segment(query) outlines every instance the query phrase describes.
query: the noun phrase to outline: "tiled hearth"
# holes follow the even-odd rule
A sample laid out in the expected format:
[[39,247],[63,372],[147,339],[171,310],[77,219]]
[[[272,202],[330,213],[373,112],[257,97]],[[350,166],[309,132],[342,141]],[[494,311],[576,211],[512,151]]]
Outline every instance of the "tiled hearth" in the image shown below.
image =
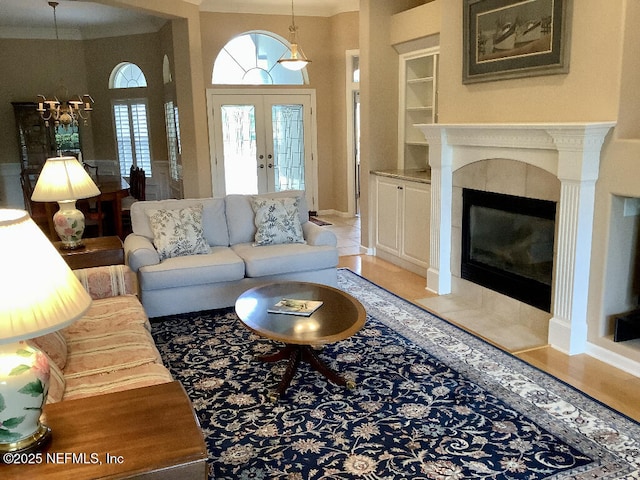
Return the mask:
[[[549,345],[571,354],[585,352],[587,340],[587,323],[586,314],[595,189],[599,168],[601,147],[613,123],[573,123],[569,124],[436,124],[419,126],[428,140],[432,183],[431,238],[431,257],[427,277],[427,289],[440,295],[435,311],[455,321],[455,315],[467,315],[466,321],[477,324],[475,329],[479,333],[495,330],[497,334],[509,335],[507,328],[494,321],[504,313],[513,329],[526,327],[544,340],[545,332]],[[469,178],[464,178],[475,169],[473,188],[497,191],[505,193],[543,198],[557,187],[558,212],[551,313],[541,312],[518,302],[514,304],[485,289],[471,285],[459,277],[458,189],[467,185]],[[544,315],[550,319],[546,330]]]

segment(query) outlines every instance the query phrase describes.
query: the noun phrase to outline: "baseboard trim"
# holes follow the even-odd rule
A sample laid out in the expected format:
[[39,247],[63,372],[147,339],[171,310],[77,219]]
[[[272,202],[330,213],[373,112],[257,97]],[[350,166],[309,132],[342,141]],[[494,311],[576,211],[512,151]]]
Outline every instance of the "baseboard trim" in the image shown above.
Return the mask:
[[343,218],[352,218],[355,216],[347,212],[343,212],[332,209],[328,209],[326,210],[318,210],[318,216],[329,215],[337,216]]
[[640,362],[638,362],[600,346],[587,342],[586,353],[591,356],[608,364],[636,377],[640,377]]

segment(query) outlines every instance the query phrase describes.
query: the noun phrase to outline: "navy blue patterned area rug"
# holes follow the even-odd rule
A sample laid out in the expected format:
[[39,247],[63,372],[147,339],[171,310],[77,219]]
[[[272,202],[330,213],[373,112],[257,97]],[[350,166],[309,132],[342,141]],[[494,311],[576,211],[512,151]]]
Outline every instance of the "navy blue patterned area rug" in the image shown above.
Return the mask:
[[254,357],[276,350],[279,346],[244,329],[231,309],[163,317],[153,324],[153,335],[166,365],[188,391],[206,438],[211,479],[277,479],[300,480],[339,479],[441,479],[640,479],[640,425],[555,379],[349,271],[339,271],[339,286],[361,301],[369,314],[364,328],[351,338],[326,347],[319,354],[327,363],[358,384],[353,391],[330,383],[303,363],[283,399],[271,404],[267,395],[277,384],[287,362],[263,364]]

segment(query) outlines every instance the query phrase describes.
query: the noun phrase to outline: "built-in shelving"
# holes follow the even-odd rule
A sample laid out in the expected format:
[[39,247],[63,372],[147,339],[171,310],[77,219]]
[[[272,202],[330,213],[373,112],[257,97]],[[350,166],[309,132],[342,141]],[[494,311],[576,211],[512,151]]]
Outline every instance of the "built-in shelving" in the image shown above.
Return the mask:
[[400,56],[399,141],[398,167],[402,169],[426,168],[428,163],[428,145],[422,132],[415,128],[413,124],[428,124],[437,122],[437,72],[439,52],[437,48],[431,48],[404,54]]

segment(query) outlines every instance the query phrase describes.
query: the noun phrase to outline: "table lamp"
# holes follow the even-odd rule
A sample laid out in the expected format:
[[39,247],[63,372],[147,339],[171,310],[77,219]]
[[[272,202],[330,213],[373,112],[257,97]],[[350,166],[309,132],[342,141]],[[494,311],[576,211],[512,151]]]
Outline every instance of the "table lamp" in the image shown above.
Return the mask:
[[69,249],[79,248],[82,244],[82,237],[85,226],[84,214],[76,208],[76,200],[98,196],[101,192],[84,168],[75,157],[68,157],[55,157],[47,159],[37,180],[31,199],[40,202],[58,202],[60,208],[53,216],[54,227],[62,242],[62,248]]
[[44,447],[51,437],[51,429],[39,421],[48,392],[50,369],[46,354],[27,344],[25,340],[53,332],[70,324],[82,316],[91,304],[91,298],[49,240],[24,210],[0,209],[0,264],[3,268],[3,273],[0,277],[0,456],[8,452],[29,453]]

